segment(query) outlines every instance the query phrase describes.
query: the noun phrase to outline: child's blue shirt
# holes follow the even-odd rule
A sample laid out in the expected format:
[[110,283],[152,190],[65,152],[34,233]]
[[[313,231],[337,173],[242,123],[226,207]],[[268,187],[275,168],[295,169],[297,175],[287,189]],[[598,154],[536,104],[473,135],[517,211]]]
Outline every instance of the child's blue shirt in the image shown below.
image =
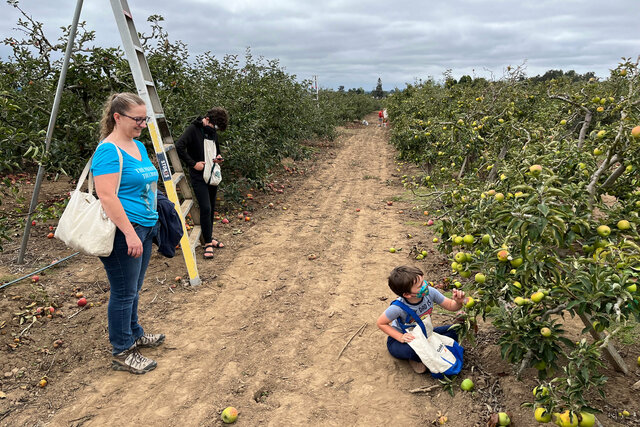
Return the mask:
[[[402,297],[398,297],[397,299],[410,307],[423,320],[432,313],[434,304],[442,304],[445,300],[445,296],[441,294],[438,290],[430,286],[428,286],[429,291],[417,304],[412,304]],[[386,309],[384,313],[387,318],[392,321],[390,325],[400,332],[403,332],[398,323],[399,320],[406,324],[407,318],[407,313],[401,308],[392,304]],[[416,326],[415,321],[413,321],[406,326],[409,327]]]

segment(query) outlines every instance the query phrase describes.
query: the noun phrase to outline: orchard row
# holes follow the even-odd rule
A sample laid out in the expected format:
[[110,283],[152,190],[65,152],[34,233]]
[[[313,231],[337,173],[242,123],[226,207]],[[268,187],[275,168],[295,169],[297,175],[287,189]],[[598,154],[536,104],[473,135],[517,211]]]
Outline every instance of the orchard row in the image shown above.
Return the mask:
[[[607,79],[562,77],[545,81],[527,79],[520,68],[509,69],[501,80],[467,79],[442,85],[430,81],[410,86],[388,98],[387,105],[393,125],[391,141],[399,151],[402,160],[419,164],[425,174],[407,181],[404,185],[427,199],[427,210],[436,211],[440,250],[451,256],[452,282],[464,288],[473,299],[467,306],[466,331],[470,331],[477,317],[490,318],[500,333],[501,357],[513,364],[519,375],[528,367],[536,367],[546,392],[535,393],[535,405],[549,413],[567,411],[565,418],[577,419],[578,413],[593,411],[586,400],[592,390],[604,391],[601,355],[610,338],[587,339],[587,333],[616,335],[631,319],[640,317],[640,298],[636,283],[640,274],[639,220],[640,202],[640,74],[637,61],[623,59]],[[585,330],[568,332],[562,324],[566,315],[579,316],[585,321]]]
[[[286,73],[278,61],[254,57],[248,49],[243,59],[234,54],[218,58],[208,52],[192,58],[185,43],[171,40],[162,27],[162,16],[149,16],[151,34],[140,34],[146,57],[174,139],[178,138],[191,121],[215,106],[222,106],[230,112],[230,126],[220,139],[225,160],[225,179],[221,185],[226,198],[239,200],[245,189],[264,186],[272,173],[282,169],[281,160],[287,157],[297,160],[310,154],[308,139],[334,138],[336,125],[359,118],[379,107],[379,102],[361,91],[337,92],[322,89],[317,95],[309,80],[299,81],[296,76]],[[13,196],[10,173],[20,170],[35,171],[38,164],[44,164],[48,173],[64,173],[76,178],[98,143],[99,127],[103,104],[111,93],[136,90],[127,60],[121,47],[91,47],[96,34],[80,24],[67,76],[50,150],[45,154],[45,137],[62,63],[60,59],[68,41],[68,28],[63,30],[58,40],[48,39],[44,32],[45,26],[20,9],[18,2],[10,3],[24,15],[17,23],[19,37],[8,37],[1,41],[12,51],[8,61],[0,61],[0,174],[5,176],[0,199]],[[0,242],[8,238],[9,225],[6,218],[0,218]],[[148,133],[141,136],[154,158]]]
[[[299,158],[307,154],[301,141],[313,138],[333,138],[337,124],[360,118],[378,107],[378,102],[365,94],[354,91],[344,92],[320,91],[318,100],[309,80],[299,81],[296,76],[287,73],[277,60],[254,57],[248,49],[243,59],[234,54],[218,58],[208,52],[192,58],[185,43],[171,41],[162,27],[163,17],[155,15],[149,18],[151,34],[141,34],[146,56],[173,136],[177,138],[194,118],[202,115],[213,106],[222,106],[230,112],[230,128],[221,138],[225,153],[227,173],[253,184],[264,182],[269,172],[285,157]],[[121,47],[89,47],[96,35],[81,23],[67,76],[60,109],[49,155],[43,156],[44,140],[61,66],[60,56],[66,47],[67,31],[56,41],[48,40],[43,31],[44,25],[25,14],[18,24],[22,38],[7,37],[2,42],[13,50],[7,62],[0,61],[0,145],[4,157],[0,160],[0,174],[31,167],[43,161],[50,172],[65,171],[73,176],[81,169],[98,142],[99,132],[98,126],[103,104],[111,92],[136,91],[126,58]]]

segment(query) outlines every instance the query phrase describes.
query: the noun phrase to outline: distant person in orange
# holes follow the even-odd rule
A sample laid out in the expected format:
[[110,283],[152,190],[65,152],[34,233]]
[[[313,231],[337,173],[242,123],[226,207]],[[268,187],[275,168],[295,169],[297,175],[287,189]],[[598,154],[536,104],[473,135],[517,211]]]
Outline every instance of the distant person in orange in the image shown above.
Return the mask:
[[383,123],[383,114],[384,116],[383,110],[379,110],[378,114],[379,120],[379,125],[377,126],[381,127]]

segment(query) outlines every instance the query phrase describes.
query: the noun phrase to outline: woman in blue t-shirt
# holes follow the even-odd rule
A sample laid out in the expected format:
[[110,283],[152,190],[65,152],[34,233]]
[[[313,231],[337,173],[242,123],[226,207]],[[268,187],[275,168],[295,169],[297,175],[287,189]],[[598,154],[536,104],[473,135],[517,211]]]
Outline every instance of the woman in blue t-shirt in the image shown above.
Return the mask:
[[[110,285],[110,295],[108,310],[109,339],[113,347],[112,369],[123,370],[138,374],[143,374],[155,368],[157,362],[141,355],[138,349],[142,347],[154,347],[160,345],[166,337],[162,334],[146,334],[138,322],[138,299],[151,254],[152,240],[158,229],[158,215],[156,207],[156,195],[158,172],[150,160],[143,144],[137,140],[149,119],[144,101],[134,93],[119,93],[111,96],[105,105],[101,125],[101,141],[94,155],[91,168],[94,178],[96,191],[105,212],[117,227],[112,253],[107,257],[100,258],[105,268]],[[120,178],[120,154],[122,158],[122,173]]]

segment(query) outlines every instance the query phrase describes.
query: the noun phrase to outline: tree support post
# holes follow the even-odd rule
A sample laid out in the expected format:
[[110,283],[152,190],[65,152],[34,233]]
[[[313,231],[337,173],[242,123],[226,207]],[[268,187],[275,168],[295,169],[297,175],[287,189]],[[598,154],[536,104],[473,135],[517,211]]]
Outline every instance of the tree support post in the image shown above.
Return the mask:
[[[611,342],[607,342],[606,346],[603,348],[605,356],[609,362],[613,367],[616,371],[621,372],[628,376],[629,372],[629,369],[625,362],[619,354]],[[584,324],[588,329],[593,338],[597,341],[605,340],[605,336],[594,329],[588,315],[583,313],[579,315]]]
[[[70,31],[62,67],[55,96],[45,139],[45,154],[48,153],[58,113],[67,72],[75,38],[80,15],[82,8],[83,0],[77,0],[76,7],[72,24]],[[34,190],[26,220],[25,228],[17,262],[19,264],[23,264],[31,226],[31,217],[37,205],[39,193],[44,174],[44,166],[40,162],[37,174]]]

